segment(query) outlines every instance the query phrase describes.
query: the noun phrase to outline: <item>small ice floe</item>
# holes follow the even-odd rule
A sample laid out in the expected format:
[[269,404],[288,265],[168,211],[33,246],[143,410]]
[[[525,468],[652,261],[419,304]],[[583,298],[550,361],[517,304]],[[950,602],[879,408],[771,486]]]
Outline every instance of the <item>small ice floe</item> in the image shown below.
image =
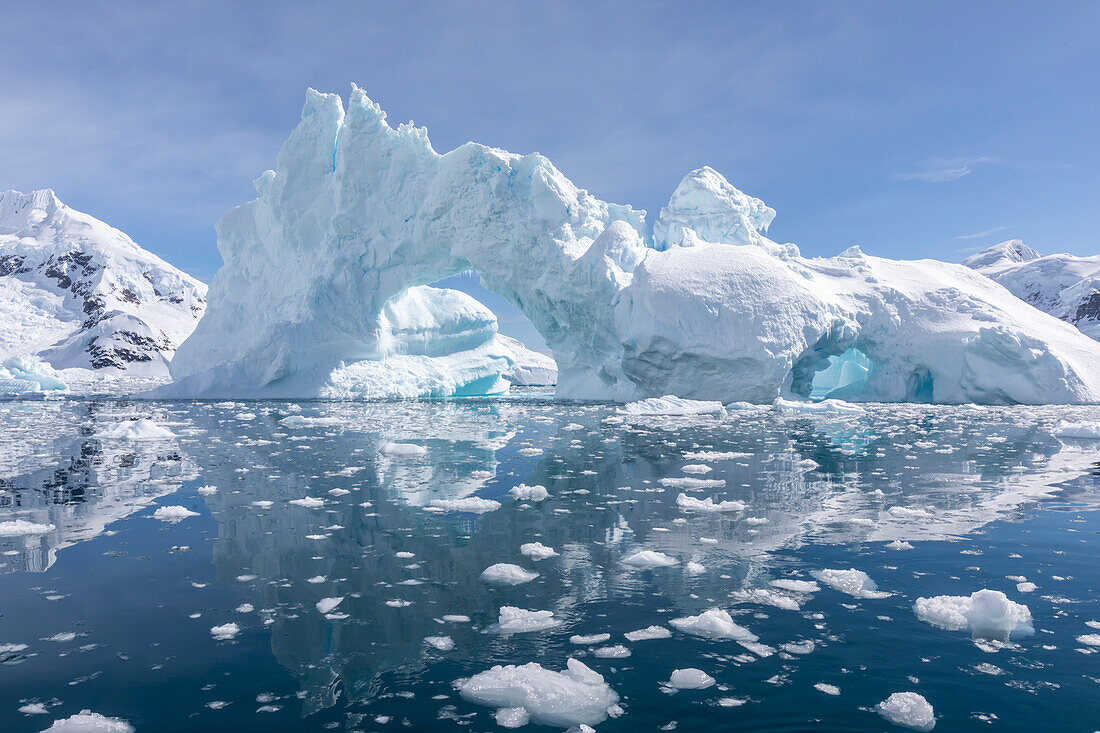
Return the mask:
[[816,643],[812,640],[808,639],[796,642],[787,642],[779,645],[779,648],[783,651],[793,655],[806,655],[812,653],[816,647]]
[[827,695],[836,696],[840,695],[841,691],[839,687],[823,682],[819,682],[814,685],[814,688]]
[[530,447],[526,447],[518,450],[517,453],[526,457],[531,457],[538,456],[543,454],[543,449]]
[[673,671],[666,685],[676,690],[699,690],[709,688],[715,684],[715,679],[708,674],[696,668],[684,668]]
[[306,508],[316,509],[317,508],[323,508],[324,504],[324,500],[316,497],[304,497],[300,498],[289,500],[289,504]]
[[759,638],[746,628],[734,622],[728,612],[717,608],[712,608],[698,615],[673,619],[669,622],[673,627],[682,632],[710,639],[727,639],[737,641],[757,642]]
[[547,489],[541,485],[536,485],[530,486],[522,483],[510,489],[509,493],[516,501],[529,501],[538,502],[547,499],[549,495]]
[[210,632],[214,639],[219,641],[232,639],[240,633],[241,629],[236,623],[231,622],[222,625],[211,627]]
[[494,716],[497,725],[503,728],[513,729],[525,726],[530,720],[529,714],[525,708],[521,707],[509,707],[498,709]]
[[555,619],[552,611],[544,610],[533,611],[510,606],[500,607],[497,623],[491,625],[486,629],[490,633],[495,633],[507,635],[519,633],[535,632],[553,628],[561,624],[561,620]]
[[298,428],[317,427],[334,426],[341,422],[339,418],[335,417],[316,417],[297,415],[292,415],[280,420],[280,424],[288,428]]
[[572,635],[569,640],[571,644],[578,645],[591,645],[603,643],[610,640],[610,633],[600,633],[602,634],[584,635]]
[[152,518],[169,523],[175,523],[194,516],[199,516],[199,513],[190,510],[182,506],[174,505],[170,506],[163,506],[156,508]]
[[35,536],[49,533],[55,529],[55,525],[51,524],[42,524],[20,519],[10,521],[0,522],[0,537],[8,537]]
[[471,619],[468,615],[452,614],[446,614],[441,617],[442,621],[449,623],[469,623]]
[[790,401],[780,398],[772,404],[775,411],[784,414],[813,414],[854,415],[866,413],[863,407],[840,400],[834,399],[829,399],[816,402],[804,402]]
[[95,433],[93,437],[103,439],[137,441],[174,439],[176,435],[169,430],[148,419],[139,419],[120,423]]
[[1100,422],[1076,422],[1062,421],[1053,432],[1056,437],[1080,440],[1100,440]]
[[1076,642],[1089,647],[1100,647],[1100,634],[1086,634],[1075,637]]
[[385,456],[408,458],[425,456],[428,452],[426,447],[417,444],[409,443],[403,443],[387,442],[380,447],[379,452]]
[[257,500],[251,502],[251,505],[256,507],[260,509],[267,509],[271,508],[274,504],[274,502],[269,500]]
[[819,592],[820,586],[815,581],[809,581],[793,579],[777,579],[770,581],[769,585],[774,587],[793,592],[806,594]]
[[669,395],[661,397],[651,398],[625,404],[618,410],[621,414],[629,416],[684,416],[713,414],[724,415],[725,409],[722,403],[717,401],[704,401],[687,399]]
[[1030,593],[1035,591],[1038,587],[1035,583],[1028,581],[1024,581],[1017,583],[1016,588],[1018,592],[1023,593]]
[[914,546],[909,542],[896,539],[884,546],[888,549],[897,551],[910,550],[914,549]]
[[480,514],[496,510],[501,507],[500,502],[479,497],[468,497],[460,499],[447,500],[441,499],[433,499],[425,510],[439,512],[462,512]]
[[429,636],[424,639],[425,643],[439,651],[445,652],[453,650],[455,646],[453,639],[449,636]]
[[691,575],[698,575],[706,572],[706,567],[697,561],[691,560],[685,566],[685,572]]
[[517,565],[505,563],[498,563],[486,568],[479,577],[484,582],[495,585],[509,585],[513,586],[529,582],[539,577],[539,573],[527,570]]
[[912,692],[896,692],[880,703],[876,708],[879,714],[888,721],[896,725],[922,731],[929,731],[933,729],[936,723],[933,708],[922,695]]
[[598,725],[612,715],[619,716],[618,696],[605,681],[603,677],[576,659],[569,658],[565,671],[555,672],[533,662],[523,665],[498,665],[469,678],[456,680],[454,685],[464,699],[478,704],[506,709],[522,708],[533,723],[561,728]]
[[801,607],[801,600],[793,595],[776,591],[769,588],[756,588],[733,591],[732,597],[739,602],[746,603],[753,603],[763,605],[769,605],[784,610],[798,611]]
[[612,645],[596,648],[592,653],[596,658],[615,659],[621,659],[631,657],[631,651],[626,647],[622,645]]
[[51,726],[43,731],[43,733],[134,733],[135,728],[121,718],[110,717],[85,709],[79,713],[64,719],[55,720]]
[[557,551],[538,542],[523,543],[520,548],[520,553],[534,561],[539,561],[560,555]]
[[196,489],[197,493],[205,496],[210,495],[217,493],[217,487],[210,485],[204,485]]
[[750,458],[753,454],[747,452],[725,451],[696,451],[692,452],[686,452],[682,455],[685,460],[707,461],[714,462]]
[[914,605],[914,611],[920,620],[946,630],[961,630],[969,628],[975,639],[991,639],[1006,642],[1013,633],[1032,634],[1031,615],[1028,606],[1010,601],[1003,592],[984,589],[967,596],[943,596],[918,598]]
[[321,614],[326,615],[332,612],[335,608],[341,604],[345,597],[327,597],[316,602],[315,607]]
[[33,715],[48,714],[48,708],[42,703],[28,703],[18,708],[18,712],[19,712],[25,715]]
[[674,566],[680,563],[678,560],[658,551],[646,550],[636,553],[622,560],[621,564],[640,569],[653,569],[651,568]]
[[647,640],[662,639],[671,637],[671,631],[661,626],[654,625],[646,628],[630,632],[624,633],[624,637],[631,642],[637,642]]
[[677,477],[663,478],[658,481],[661,485],[666,487],[690,491],[714,488],[724,488],[727,482],[723,479],[705,479],[688,476],[690,477]]
[[385,605],[389,607],[396,608],[404,608],[412,605],[412,602],[407,600],[401,599],[393,599],[385,601]]
[[686,464],[681,469],[683,473],[694,475],[704,475],[711,472],[713,469],[709,466],[702,464]]
[[889,597],[892,593],[879,591],[876,584],[865,572],[854,569],[826,569],[811,572],[811,575],[819,581],[839,591],[858,598],[873,599],[879,599]]
[[743,512],[747,506],[744,502],[737,500],[726,500],[715,503],[711,497],[701,500],[681,493],[677,496],[676,503],[681,510],[688,511],[716,513],[722,513]]

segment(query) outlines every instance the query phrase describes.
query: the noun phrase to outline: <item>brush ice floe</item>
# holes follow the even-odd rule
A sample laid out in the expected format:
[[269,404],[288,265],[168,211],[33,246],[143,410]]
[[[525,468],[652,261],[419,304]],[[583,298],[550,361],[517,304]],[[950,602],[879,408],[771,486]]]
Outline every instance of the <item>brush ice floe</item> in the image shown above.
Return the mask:
[[676,500],[676,505],[683,510],[697,512],[722,513],[743,512],[746,508],[746,504],[738,500],[729,500],[714,502],[711,497],[701,500],[680,493]]
[[199,516],[199,513],[190,510],[185,507],[176,505],[158,507],[153,514],[153,518],[170,523],[175,523],[181,521],[190,517]]
[[569,658],[564,671],[554,672],[534,662],[522,665],[499,665],[468,678],[458,680],[454,683],[462,698],[478,704],[505,709],[521,708],[526,711],[531,721],[543,725],[564,728],[583,725],[596,725],[604,721],[611,714],[618,714],[618,696],[605,681],[603,677],[576,659]]
[[666,395],[661,397],[648,398],[623,405],[619,412],[631,416],[687,416],[694,415],[725,414],[725,409],[721,402],[694,400],[682,398],[672,395]]
[[814,571],[810,574],[817,580],[834,589],[857,598],[878,599],[889,597],[891,593],[879,591],[875,582],[863,571],[852,569],[825,569]]
[[1100,440],[1100,423],[1092,422],[1076,422],[1062,421],[1054,431],[1056,437],[1079,440]]
[[547,489],[541,485],[536,485],[530,486],[522,483],[510,489],[509,494],[518,501],[531,501],[538,502],[547,499],[549,495]]
[[427,454],[427,448],[418,444],[408,443],[401,443],[387,442],[380,447],[379,451],[384,455],[398,457],[419,457]]
[[[701,167],[684,178],[648,233],[643,211],[604,202],[578,188],[541,155],[520,156],[470,142],[442,156],[432,149],[425,130],[408,124],[392,129],[380,107],[354,87],[346,110],[339,96],[308,90],[301,121],[281,149],[276,168],[254,181],[259,198],[228,213],[217,225],[224,265],[215,278],[206,315],[173,358],[171,395],[318,396],[342,368],[421,356],[393,346],[433,341],[405,338],[388,325],[391,311],[448,322],[439,331],[448,360],[429,381],[442,382],[449,394],[493,394],[512,357],[496,353],[476,318],[462,322],[469,307],[458,300],[422,309],[404,301],[420,284],[474,269],[484,285],[522,310],[545,339],[557,362],[557,396],[633,401],[675,393],[688,400],[767,403],[817,394],[854,401],[1064,403],[1100,401],[1099,344],[967,267],[928,260],[897,261],[865,255],[854,247],[833,258],[804,258],[794,245],[773,243],[762,232],[770,218],[766,205],[739,191],[714,170]],[[382,376],[404,384],[412,365],[405,360]],[[828,384],[813,383],[825,371]]]
[[539,610],[535,611],[509,606],[499,608],[498,622],[492,625],[487,629],[490,633],[509,634],[534,632],[549,629],[560,625],[562,621],[554,618],[554,612],[547,610]]
[[518,565],[503,563],[498,563],[486,568],[480,575],[481,581],[494,585],[520,585],[531,581],[539,577],[539,573],[526,570]]
[[1007,641],[1013,633],[1029,633],[1033,632],[1030,609],[1026,606],[1012,601],[1002,592],[983,588],[967,596],[942,596],[918,598],[914,605],[914,611],[920,620],[947,630],[970,629],[975,638]]
[[728,612],[721,609],[713,608],[698,615],[673,619],[669,621],[670,625],[682,632],[710,639],[727,639],[742,642],[756,642],[760,638],[746,628],[734,622]]
[[498,501],[477,497],[466,497],[459,499],[448,500],[442,499],[434,499],[430,501],[429,506],[425,508],[430,511],[447,512],[462,512],[480,514],[497,510],[502,506]]
[[45,729],[42,733],[134,733],[134,727],[121,718],[109,717],[86,709],[66,719],[55,720],[49,728]]
[[652,568],[673,566],[679,564],[678,560],[658,551],[647,550],[640,551],[622,560],[622,564],[639,569],[652,569]]
[[921,731],[931,731],[935,726],[936,722],[933,708],[922,695],[912,692],[897,692],[892,694],[878,705],[876,709],[883,718],[896,725]]
[[176,438],[175,434],[151,420],[145,418],[136,420],[126,421],[104,429],[94,434],[93,437],[103,439],[136,441],[149,440],[164,440]]
[[523,543],[520,548],[520,553],[534,561],[539,561],[560,555],[557,551],[538,542]]
[[241,629],[236,623],[231,622],[221,625],[211,627],[210,632],[215,640],[231,640],[239,634]]
[[426,644],[439,651],[445,652],[453,650],[455,648],[455,644],[453,640],[450,636],[428,636],[423,640]]
[[624,637],[631,642],[669,638],[671,637],[671,632],[666,628],[659,626],[650,626],[643,629],[624,633]]

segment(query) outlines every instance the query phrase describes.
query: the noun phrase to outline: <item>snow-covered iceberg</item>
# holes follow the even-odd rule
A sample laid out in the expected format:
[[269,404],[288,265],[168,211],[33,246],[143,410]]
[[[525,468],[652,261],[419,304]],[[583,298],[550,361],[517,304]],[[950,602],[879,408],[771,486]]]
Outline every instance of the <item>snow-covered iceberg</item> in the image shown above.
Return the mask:
[[963,260],[964,264],[988,276],[1037,308],[1074,325],[1091,338],[1100,340],[1100,255],[1081,257],[1065,254],[1043,256],[1020,240],[1009,240],[981,251]]
[[168,376],[168,365],[177,346],[190,334],[205,310],[206,286],[133,242],[126,234],[88,215],[65,206],[49,188],[26,194],[15,191],[0,192],[0,313],[6,325],[0,333],[0,357],[33,355],[57,369],[83,368],[111,375]]
[[542,155],[517,155],[471,142],[441,156],[433,150],[423,127],[389,127],[383,110],[354,87],[346,114],[340,96],[308,91],[301,121],[279,153],[277,167],[254,181],[261,197],[230,212],[218,224],[218,244],[225,263],[212,284],[208,312],[171,363],[174,395],[307,396],[320,394],[340,365],[385,358],[387,306],[411,289],[472,268],[484,284],[526,314],[547,342],[558,368],[558,396],[628,401],[671,394],[692,399],[770,403],[777,398],[836,397],[851,400],[1010,403],[1100,402],[1100,345],[1062,321],[1042,313],[968,267],[929,260],[903,262],[868,256],[854,248],[834,258],[803,258],[795,245],[774,243],[763,234],[775,213],[762,202],[737,190],[715,171],[705,167],[686,176],[648,234],[643,211],[602,201],[575,186]]

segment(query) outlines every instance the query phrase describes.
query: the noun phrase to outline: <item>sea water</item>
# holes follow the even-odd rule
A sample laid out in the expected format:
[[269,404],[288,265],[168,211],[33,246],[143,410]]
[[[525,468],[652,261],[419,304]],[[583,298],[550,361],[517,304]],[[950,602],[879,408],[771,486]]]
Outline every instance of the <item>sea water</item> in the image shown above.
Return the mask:
[[[48,401],[0,404],[0,731],[39,731],[86,710],[123,730],[482,731],[552,722],[558,729],[587,721],[599,730],[900,730],[879,707],[895,693],[918,693],[931,706],[939,730],[1093,730],[1100,725],[1100,571],[1097,554],[1100,442],[1065,426],[1100,424],[1100,408],[871,405],[859,412],[806,413],[749,407],[696,416],[630,415],[611,405],[513,399],[432,403]],[[989,632],[984,626],[944,628],[916,615],[918,598],[965,597],[987,588],[1026,608],[1031,622]],[[500,703],[472,693],[472,683],[494,683]]]

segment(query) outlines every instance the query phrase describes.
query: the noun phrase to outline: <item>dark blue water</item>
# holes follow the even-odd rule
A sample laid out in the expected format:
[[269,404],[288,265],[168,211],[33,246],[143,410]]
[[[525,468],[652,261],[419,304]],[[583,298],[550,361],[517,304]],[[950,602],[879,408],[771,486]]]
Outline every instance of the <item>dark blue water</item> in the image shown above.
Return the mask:
[[[21,519],[54,529],[0,540],[0,731],[39,731],[84,709],[126,721],[138,731],[245,730],[495,730],[494,709],[461,699],[452,683],[496,665],[535,662],[557,672],[571,655],[601,674],[620,698],[623,714],[598,724],[598,730],[894,730],[873,708],[893,692],[917,691],[934,706],[938,730],[1095,730],[1100,723],[1100,655],[1076,637],[1099,633],[1097,548],[1100,444],[1055,437],[1060,420],[1100,421],[1100,409],[875,407],[852,417],[735,411],[724,417],[623,419],[614,407],[517,400],[431,404],[62,402],[0,405],[0,522]],[[1029,607],[1036,633],[987,652],[965,631],[944,631],[918,619],[911,606],[919,596],[967,595],[987,587]],[[742,599],[737,593],[828,568],[863,570],[889,598],[857,598],[823,585],[794,611]],[[716,607],[724,609],[776,651],[763,657],[732,641],[707,640],[674,631],[671,638],[630,643],[621,634]],[[564,623],[551,630],[505,637],[484,632],[505,605],[551,612]],[[684,512],[675,502],[682,489],[660,481],[685,476],[726,482],[687,493],[688,497],[745,501],[745,511],[723,514]],[[146,416],[178,436],[168,441],[120,441],[95,437],[105,427]],[[533,582],[502,589],[480,581],[481,570],[503,561],[541,573]],[[481,515],[425,511],[432,499],[497,498],[502,507]],[[598,658],[569,636],[606,633],[632,651],[627,659]],[[674,669],[701,668],[718,682],[706,690],[662,690]],[[676,558],[677,566],[637,571],[620,562],[642,549]],[[544,485],[551,496],[543,502],[515,502],[507,492],[519,483]],[[422,457],[389,457],[378,450],[388,440],[425,446]],[[520,554],[519,545],[537,540],[560,554],[537,563]],[[159,506],[182,506],[198,514],[174,523],[152,518]],[[233,622],[241,629],[232,639],[215,640],[210,628]],[[329,422],[290,428],[279,421],[298,414]],[[342,596],[334,618],[318,612],[317,601]],[[441,653],[423,641],[448,634],[456,647]],[[321,509],[289,504],[307,495],[325,500]],[[444,614],[467,614],[471,623],[444,623]],[[684,474],[690,464],[706,464],[710,473]],[[834,697],[814,688],[818,682],[840,688]],[[691,458],[703,450],[737,455]],[[888,549],[893,540],[907,541],[913,549]],[[18,712],[37,703],[44,714]]]

